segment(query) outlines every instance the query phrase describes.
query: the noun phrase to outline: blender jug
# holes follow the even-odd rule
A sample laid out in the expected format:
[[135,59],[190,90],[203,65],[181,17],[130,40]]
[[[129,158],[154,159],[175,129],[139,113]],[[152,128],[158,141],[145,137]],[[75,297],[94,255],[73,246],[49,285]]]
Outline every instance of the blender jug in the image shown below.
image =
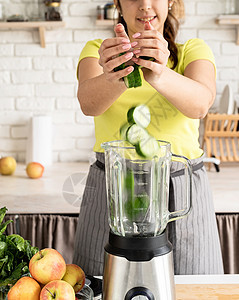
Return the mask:
[[[134,147],[126,141],[120,141],[103,142],[102,147],[105,151],[106,180],[108,215],[108,219],[111,230],[114,234],[127,237],[146,236],[156,236],[161,234],[165,229],[168,222],[176,220],[187,215],[191,208],[192,195],[191,186],[191,168],[190,161],[185,157],[172,154],[170,142],[162,141],[158,141],[159,146],[159,150],[153,158],[149,159],[145,159],[138,155]],[[186,207],[170,213],[169,208],[169,189],[170,167],[172,160],[179,161],[184,165],[185,171],[185,182],[184,186]]]

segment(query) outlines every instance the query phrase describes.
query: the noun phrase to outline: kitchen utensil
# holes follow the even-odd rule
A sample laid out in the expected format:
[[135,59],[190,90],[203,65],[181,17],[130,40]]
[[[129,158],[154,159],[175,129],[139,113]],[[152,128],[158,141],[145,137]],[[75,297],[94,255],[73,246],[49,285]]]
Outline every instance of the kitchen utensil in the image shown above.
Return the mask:
[[[152,159],[145,159],[137,154],[135,147],[125,141],[103,142],[102,146],[105,151],[105,162],[107,197],[108,211],[108,217],[110,228],[109,241],[105,248],[105,254],[103,284],[103,300],[128,300],[132,299],[167,300],[175,299],[173,268],[172,246],[167,237],[167,223],[185,216],[189,213],[191,206],[191,164],[185,157],[175,155],[171,153],[170,143],[158,140],[159,150]],[[172,159],[182,163],[185,171],[185,191],[186,207],[174,212],[169,212],[169,185],[170,167]]]
[[105,150],[106,180],[108,202],[108,216],[110,228],[114,234],[125,236],[155,236],[161,234],[165,229],[168,222],[181,218],[189,213],[190,207],[190,186],[189,182],[185,182],[185,197],[187,206],[175,212],[169,212],[168,208],[169,182],[171,160],[180,161],[185,167],[186,173],[190,168],[189,161],[184,157],[171,154],[170,147],[170,143],[163,141],[158,141],[159,147],[159,153],[151,159],[145,159],[139,156],[136,151],[134,146],[125,141],[105,142],[102,146]]

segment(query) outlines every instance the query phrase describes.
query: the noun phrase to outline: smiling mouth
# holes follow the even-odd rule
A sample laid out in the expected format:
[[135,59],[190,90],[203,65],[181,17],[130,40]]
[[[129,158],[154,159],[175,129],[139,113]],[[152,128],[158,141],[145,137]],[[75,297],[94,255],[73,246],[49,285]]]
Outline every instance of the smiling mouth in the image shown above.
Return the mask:
[[153,17],[141,18],[137,18],[137,20],[143,23],[150,22],[151,22],[157,17],[155,16]]

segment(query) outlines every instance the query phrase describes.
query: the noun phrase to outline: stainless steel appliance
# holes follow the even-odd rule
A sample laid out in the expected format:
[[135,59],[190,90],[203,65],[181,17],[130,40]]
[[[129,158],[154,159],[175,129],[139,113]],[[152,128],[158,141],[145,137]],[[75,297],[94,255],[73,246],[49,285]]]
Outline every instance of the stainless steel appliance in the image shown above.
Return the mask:
[[[164,141],[158,141],[159,149],[156,155],[151,159],[145,159],[138,155],[135,148],[126,141],[113,141],[101,144],[105,151],[105,162],[107,197],[108,211],[108,218],[110,229],[109,241],[105,248],[105,256],[103,282],[103,300],[128,300],[132,299],[169,300],[175,299],[172,246],[167,237],[167,223],[186,216],[189,212],[191,207],[191,166],[187,158],[172,154],[170,144]],[[174,212],[169,212],[169,184],[171,159],[182,162],[185,170],[185,191],[186,207]]]

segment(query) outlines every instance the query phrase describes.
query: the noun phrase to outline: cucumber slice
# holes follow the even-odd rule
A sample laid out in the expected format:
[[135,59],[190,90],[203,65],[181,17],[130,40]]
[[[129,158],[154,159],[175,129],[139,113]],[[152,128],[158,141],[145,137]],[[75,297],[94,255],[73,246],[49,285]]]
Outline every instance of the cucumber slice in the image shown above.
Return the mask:
[[125,215],[127,216],[129,220],[136,222],[138,222],[142,221],[147,213],[149,208],[150,202],[148,195],[144,194],[140,195],[138,195],[134,198],[132,199],[128,199],[125,203],[124,207],[125,211]]
[[147,140],[140,140],[138,144],[136,146],[136,152],[141,156],[145,158],[151,158],[155,156],[159,151],[159,146],[158,142],[155,138],[151,137]]
[[134,71],[132,72],[128,75],[124,77],[124,81],[127,88],[133,88],[133,87],[135,88],[141,86],[142,86],[142,82],[141,77],[138,66],[136,65],[134,65]]
[[150,116],[150,112],[149,108],[145,105],[138,105],[140,106],[133,107],[128,111],[127,115],[127,119],[130,124],[135,123],[140,126],[144,128],[145,128],[149,125],[151,117]]
[[134,194],[134,174],[132,170],[128,170],[126,171],[125,182],[124,180],[125,184],[125,187],[127,192],[128,198],[128,199],[132,199],[132,198]]
[[120,132],[120,137],[122,140],[126,140],[126,133],[130,126],[131,125],[127,123],[125,124],[122,126],[121,125]]
[[141,141],[145,143],[149,139],[149,135],[147,131],[143,128],[140,126],[136,124],[132,124],[128,129],[126,133],[126,140],[133,145],[135,145],[139,143]]

